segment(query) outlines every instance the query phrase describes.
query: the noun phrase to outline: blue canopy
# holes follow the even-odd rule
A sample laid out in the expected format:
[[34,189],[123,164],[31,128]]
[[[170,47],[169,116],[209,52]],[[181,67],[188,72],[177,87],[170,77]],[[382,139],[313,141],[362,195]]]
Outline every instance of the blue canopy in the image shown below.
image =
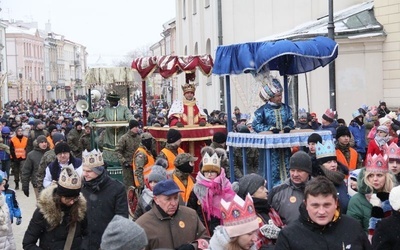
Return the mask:
[[280,75],[294,75],[311,71],[319,67],[327,65],[337,57],[338,53],[338,46],[336,42],[329,38],[320,36],[312,39],[293,42],[289,40],[281,40],[273,42],[254,42],[222,46],[218,46],[214,62],[213,74],[222,75],[226,75],[247,73],[251,73],[255,75],[266,69],[279,71]]

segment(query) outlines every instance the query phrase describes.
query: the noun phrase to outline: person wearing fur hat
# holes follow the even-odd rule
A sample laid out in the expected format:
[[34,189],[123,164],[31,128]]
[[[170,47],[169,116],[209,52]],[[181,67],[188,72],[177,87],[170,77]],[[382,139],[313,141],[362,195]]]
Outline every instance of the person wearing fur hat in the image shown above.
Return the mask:
[[[38,192],[40,193],[43,188],[43,181],[46,173],[46,169],[48,165],[57,159],[54,149],[54,148],[45,152],[43,156],[41,158],[39,163],[38,170],[36,175],[37,179],[37,184]],[[53,135],[53,142],[55,146],[61,142],[66,142],[66,140],[63,134],[59,132],[58,132]]]
[[192,209],[179,204],[180,198],[179,194],[181,191],[177,185],[173,180],[164,180],[157,183],[153,189],[154,199],[151,210],[142,215],[136,222],[139,225],[145,230],[149,242],[145,250],[158,249],[195,250],[200,249],[199,241],[202,241],[208,238],[207,232],[196,212]]
[[[34,213],[25,233],[22,244],[24,249],[33,249],[37,248],[44,249],[86,249],[87,245],[85,238],[87,235],[87,229],[88,225],[86,215],[87,206],[85,197],[81,194],[81,188],[82,184],[80,175],[70,166],[66,166],[61,170],[60,177],[57,183],[50,186],[41,192],[40,196],[37,203],[37,208]],[[71,238],[67,235],[72,234]]]
[[298,218],[299,214],[299,207],[302,202],[304,198],[304,190],[306,183],[310,180],[312,172],[312,164],[311,159],[308,154],[303,151],[298,151],[291,156],[289,165],[290,173],[290,178],[280,185],[273,187],[268,196],[268,201],[271,207],[275,209],[279,214],[283,222],[287,225],[293,222]]
[[177,130],[172,128],[168,130],[167,135],[167,142],[165,146],[160,152],[158,156],[158,158],[163,158],[168,161],[167,174],[168,176],[172,176],[173,172],[174,172],[175,168],[174,162],[177,155],[184,153],[186,152],[180,147],[182,140],[181,141],[182,136],[179,130]]
[[133,221],[135,221],[142,215],[146,212],[150,210],[152,205],[154,195],[153,194],[153,190],[155,185],[159,182],[167,179],[167,176],[165,168],[159,165],[152,165],[151,167],[151,171],[149,175],[145,182],[145,186],[139,198],[139,200],[135,212],[134,210]]
[[387,107],[386,102],[382,101],[380,101],[378,107],[378,118],[380,118],[385,117],[388,113],[389,115],[390,111]]
[[[319,175],[324,176],[333,183],[337,191],[338,195],[339,207],[342,213],[346,213],[348,205],[349,200],[349,196],[346,185],[345,181],[345,177],[348,173],[348,169],[344,166],[339,166],[341,163],[337,159],[337,152],[332,141],[325,141],[324,144],[318,143],[316,147],[316,158],[319,165]],[[343,168],[346,171],[342,171]]]
[[[270,131],[273,133],[278,133],[281,131],[288,134],[294,127],[294,123],[292,111],[290,106],[282,102],[283,87],[282,86],[278,79],[270,77],[266,85],[260,90],[260,98],[266,103],[254,112],[254,118],[252,126],[254,130],[258,133],[266,131]],[[279,148],[277,149],[271,149],[271,166],[273,166],[272,171],[272,185],[277,185],[283,182],[287,179],[289,170],[288,171],[289,159],[291,155],[291,148]]]
[[196,182],[188,200],[187,206],[196,210],[200,219],[205,226],[210,236],[212,236],[215,228],[221,224],[222,219],[219,205],[222,199],[229,201],[233,199],[236,193],[232,189],[231,184],[225,174],[225,170],[221,167],[221,163],[220,159],[216,153],[215,153],[210,156],[207,152],[202,159],[202,167],[197,176],[196,177]]
[[82,153],[79,140],[83,134],[83,125],[81,121],[76,121],[74,124],[74,128],[68,133],[67,138],[67,142],[70,148],[70,149],[72,156],[76,157],[77,158],[82,158]]
[[193,173],[194,167],[194,163],[197,159],[197,157],[193,157],[191,154],[187,153],[183,153],[178,155],[177,155],[174,161],[175,169],[172,178],[176,184],[177,184],[181,191],[181,197],[184,205],[186,205],[188,201],[190,193],[191,193],[194,186],[195,179],[190,175]]
[[47,139],[43,134],[37,137],[34,143],[34,149],[30,152],[28,154],[23,166],[21,174],[22,188],[23,191],[26,196],[29,197],[29,183],[31,182],[34,189],[36,199],[40,198],[39,197],[38,184],[38,179],[37,177],[39,169],[39,164],[44,154],[49,150],[48,145]]
[[9,250],[13,250],[17,249],[16,246],[15,240],[12,229],[10,215],[9,209],[6,200],[6,198],[3,193],[4,189],[4,185],[3,178],[0,174],[0,229],[0,248],[2,249]]
[[129,122],[129,130],[125,134],[121,136],[116,145],[115,152],[122,167],[123,182],[125,186],[126,190],[134,184],[134,179],[133,175],[132,166],[133,156],[139,147],[141,142],[141,138],[139,134],[139,123],[134,119]]
[[362,167],[362,165],[363,161],[361,157],[354,148],[350,147],[350,143],[351,133],[348,127],[343,126],[339,126],[337,129],[336,136],[336,151],[337,161],[341,164],[347,168],[347,173],[345,174],[348,175],[348,171],[351,171]]
[[376,129],[376,133],[373,140],[370,140],[370,141],[368,145],[367,154],[373,155],[374,154],[379,154],[383,155],[385,152],[386,147],[387,147],[390,140],[389,134],[389,130],[387,126],[381,125]]
[[150,133],[146,132],[141,135],[141,143],[136,151],[133,155],[133,162],[132,162],[134,182],[135,187],[141,190],[143,189],[151,171],[155,161],[155,156],[153,150],[154,137]]
[[388,217],[381,220],[376,226],[375,232],[372,238],[372,247],[374,250],[391,249],[400,249],[400,240],[399,236],[400,228],[400,186],[396,186],[390,191],[389,198],[389,202],[392,208],[392,214]]
[[347,213],[350,216],[354,218],[361,223],[365,232],[368,233],[369,239],[371,239],[377,222],[381,220],[381,219],[390,215],[391,208],[388,199],[389,193],[396,184],[394,176],[388,171],[388,160],[387,155],[371,155],[367,154],[365,168],[362,168],[358,176],[358,193],[354,194],[349,201]]
[[119,215],[115,215],[111,222],[108,225],[102,237],[101,245],[100,246],[100,250],[106,250],[110,249],[117,250],[143,250],[147,246],[148,242],[146,234],[143,228],[136,223],[130,220]]
[[260,230],[258,235],[259,241],[260,249],[272,249],[276,242],[277,237],[281,229],[284,225],[280,218],[278,213],[270,206],[267,199],[268,197],[268,191],[266,187],[266,182],[265,178],[255,173],[254,173],[243,176],[238,182],[234,182],[232,186],[239,196],[243,199],[245,199],[246,195],[250,194],[253,200],[254,205],[257,216],[259,219],[259,224]]
[[54,151],[56,156],[56,160],[49,164],[46,169],[45,176],[43,180],[43,187],[46,188],[54,181],[56,182],[59,178],[62,167],[69,165],[72,165],[75,170],[82,177],[82,160],[73,156],[72,156],[69,145],[65,142],[60,142],[55,146]]
[[[129,216],[128,207],[127,196],[124,185],[121,182],[110,177],[105,168],[102,153],[95,149],[89,152],[85,151],[82,154],[83,159],[82,170],[83,182],[82,193],[87,200],[88,204],[87,208],[88,228],[88,250],[98,250],[100,246],[102,236],[107,226],[115,215],[120,215],[126,218]],[[97,197],[94,200],[93,197]]]
[[[208,249],[212,250],[227,249],[255,250],[259,248],[258,244],[259,220],[255,212],[253,201],[251,195],[246,195],[244,200],[237,195],[230,201],[221,200],[220,207],[222,212],[223,224],[215,229],[214,234],[210,240]],[[232,211],[238,211],[237,213],[233,213]]]

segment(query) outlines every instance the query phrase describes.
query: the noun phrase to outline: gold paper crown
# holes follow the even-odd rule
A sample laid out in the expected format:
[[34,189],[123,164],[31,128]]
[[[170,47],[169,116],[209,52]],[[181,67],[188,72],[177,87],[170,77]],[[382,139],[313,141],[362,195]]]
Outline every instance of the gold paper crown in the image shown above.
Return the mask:
[[62,168],[58,182],[58,186],[59,185],[67,189],[74,189],[74,190],[82,188],[81,187],[81,178],[79,175],[71,165],[69,165]]
[[187,83],[186,84],[181,86],[184,93],[184,94],[188,92],[193,92],[194,94],[196,89],[195,84],[191,84]]
[[221,170],[220,163],[220,159],[216,153],[215,153],[211,156],[207,153],[206,152],[202,159],[202,167],[201,171],[203,172],[210,171],[214,171],[218,173],[219,174]]
[[368,154],[366,158],[366,162],[365,167],[366,165],[366,171],[373,172],[382,172],[384,173],[388,172],[388,159],[387,155],[381,156],[383,155],[377,154],[379,155],[373,154],[375,155]]
[[89,152],[86,149],[82,154],[82,166],[92,168],[102,166],[104,165],[103,157],[101,152],[96,150],[97,149],[93,149],[93,150]]
[[389,159],[400,159],[400,149],[395,142],[393,142],[388,146],[386,147],[385,152]]
[[247,194],[245,200],[241,199],[237,194],[232,201],[228,202],[223,199],[221,201],[221,208],[223,224],[227,232],[230,237],[235,237],[241,235],[246,234],[255,230],[259,228],[258,218],[256,214],[252,198],[251,198],[250,194]]

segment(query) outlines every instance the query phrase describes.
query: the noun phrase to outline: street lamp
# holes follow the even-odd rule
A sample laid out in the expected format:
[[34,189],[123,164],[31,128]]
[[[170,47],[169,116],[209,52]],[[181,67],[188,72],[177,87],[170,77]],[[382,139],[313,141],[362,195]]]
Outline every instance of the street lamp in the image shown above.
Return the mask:
[[45,93],[46,89],[45,91],[44,77],[43,70],[41,73],[41,81],[42,97],[42,105],[44,102],[45,97]]

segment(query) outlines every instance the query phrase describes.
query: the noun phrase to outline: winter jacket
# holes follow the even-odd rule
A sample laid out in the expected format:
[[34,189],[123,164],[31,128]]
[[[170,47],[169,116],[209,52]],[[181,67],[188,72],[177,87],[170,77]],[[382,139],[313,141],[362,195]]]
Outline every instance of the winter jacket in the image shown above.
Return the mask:
[[53,148],[50,150],[46,151],[42,157],[39,164],[36,176],[37,178],[37,186],[39,193],[44,188],[43,185],[43,181],[45,177],[46,171],[46,169],[49,164],[57,159]]
[[5,198],[3,194],[0,194],[0,249],[5,250],[14,250],[16,249],[16,245],[12,230],[8,206],[5,201]]
[[364,154],[366,151],[367,144],[366,139],[366,129],[364,124],[361,125],[361,126],[356,122],[354,121],[350,123],[349,127],[348,127],[350,131],[354,138],[355,145],[354,146],[355,150],[359,153]]
[[338,124],[336,120],[333,121],[333,122],[327,125],[326,126],[321,124],[318,128],[317,130],[326,130],[331,131],[333,140],[335,140],[336,136],[336,129],[338,126]]
[[[48,187],[52,182],[53,181],[58,181],[61,171],[61,170],[63,166],[59,163],[57,159],[56,160],[49,164],[46,170],[45,176],[43,181],[43,185],[44,187]],[[72,164],[72,165],[77,173],[81,176],[82,176],[82,160],[78,158],[76,158],[71,155],[70,154],[70,158],[67,164],[64,165],[68,165]]]
[[304,204],[302,204],[300,210],[300,216],[295,222],[287,226],[280,232],[275,249],[280,250],[307,250],[311,249],[326,250],[339,250],[343,249],[360,250],[367,250],[372,249],[366,234],[363,231],[360,225],[354,219],[342,214],[340,214],[331,221],[327,225],[321,226],[311,221]]
[[87,201],[87,218],[89,227],[88,230],[88,242],[90,250],[98,250],[100,246],[102,234],[103,234],[108,224],[113,218],[117,214],[122,216],[128,219],[128,205],[126,192],[122,183],[112,178],[105,171],[96,178],[90,181],[83,181],[82,192]]
[[169,216],[159,207],[153,202],[152,209],[141,216],[136,222],[138,224],[145,230],[148,240],[148,244],[145,250],[157,249],[161,248],[166,249],[176,249],[181,245],[190,243],[198,239],[208,239],[206,230],[197,214],[193,209],[183,206],[179,206],[176,212],[173,216]]
[[388,217],[383,219],[379,222],[377,224],[372,240],[372,246],[374,250],[395,250],[400,249],[400,240],[399,236],[400,228],[400,211],[392,211],[392,215]]
[[274,187],[271,191],[268,196],[268,201],[271,207],[275,209],[278,213],[282,219],[283,223],[287,225],[293,222],[298,219],[299,213],[299,207],[302,203],[304,198],[304,192],[305,184],[300,186],[296,186],[292,183],[290,179],[287,179],[284,183],[278,186]]
[[37,176],[39,164],[44,154],[48,149],[48,147],[44,150],[40,148],[37,144],[38,143],[34,143],[34,149],[30,152],[29,152],[22,168],[21,173],[22,188],[25,189],[23,188],[29,189],[29,182],[31,182],[34,187],[37,187]]
[[13,218],[20,218],[22,217],[20,207],[19,209],[19,205],[16,199],[15,191],[11,189],[7,188],[7,189],[3,191],[3,195],[5,196],[7,205],[8,205],[9,210],[10,218],[11,223],[13,223]]
[[67,138],[67,142],[69,146],[74,157],[78,158],[82,158],[82,153],[80,145],[79,140],[83,134],[83,130],[78,130],[75,128],[74,128],[68,133]]
[[[70,209],[71,207],[62,206],[59,208],[56,204],[53,198],[57,187],[56,185],[52,185],[41,192],[38,202],[38,207],[35,211],[25,233],[22,244],[24,249],[28,249],[59,250],[64,249],[65,242],[69,231]],[[79,200],[75,203],[78,207],[77,214],[78,212],[78,220],[74,237],[72,244],[71,249],[85,249],[86,243],[85,243],[87,232],[87,221],[85,217],[86,211],[86,200],[81,193]],[[37,244],[39,240],[39,247]]]

